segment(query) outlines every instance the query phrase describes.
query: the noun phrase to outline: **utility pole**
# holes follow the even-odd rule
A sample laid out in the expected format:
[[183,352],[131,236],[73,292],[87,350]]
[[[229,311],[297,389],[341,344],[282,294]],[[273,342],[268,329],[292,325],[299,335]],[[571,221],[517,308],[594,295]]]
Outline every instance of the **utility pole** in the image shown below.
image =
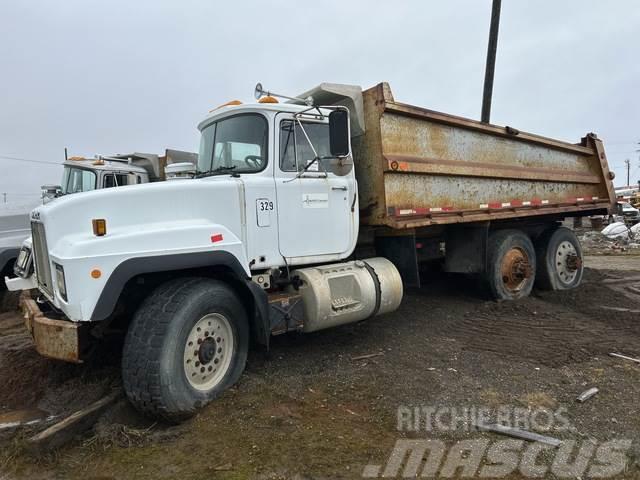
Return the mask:
[[5,205],[7,202],[6,200],[7,194],[5,191],[3,194],[3,198]]
[[501,5],[501,0],[493,0],[489,38],[486,63],[484,85],[481,119],[482,123],[489,123],[490,119],[492,96],[494,78],[496,54],[497,48],[499,25]]
[[626,177],[627,179],[625,187],[630,185],[630,167],[631,163],[629,159],[626,159],[624,162],[626,167],[627,175]]

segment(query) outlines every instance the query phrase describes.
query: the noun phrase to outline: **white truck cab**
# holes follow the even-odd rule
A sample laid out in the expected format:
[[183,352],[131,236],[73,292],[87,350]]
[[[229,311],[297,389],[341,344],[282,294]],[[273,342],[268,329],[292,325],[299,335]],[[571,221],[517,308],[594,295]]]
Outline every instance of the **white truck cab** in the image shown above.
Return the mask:
[[64,163],[63,178],[60,186],[62,195],[91,191],[96,189],[145,183],[149,183],[149,176],[146,169],[120,160],[106,158],[86,159],[82,157],[73,157]]
[[163,156],[155,154],[135,152],[126,154],[107,155],[98,155],[94,158],[76,157],[71,157],[63,163],[64,170],[61,184],[59,188],[59,195],[64,195],[120,186],[135,185],[175,178],[191,178],[195,172],[195,165],[197,158],[197,154],[178,150],[166,149]]
[[[201,139],[195,179],[145,184],[143,173],[129,165],[115,174],[113,159],[69,160],[62,192],[85,191],[84,195],[65,195],[31,211],[32,249],[27,244],[16,268],[19,278],[6,281],[9,289],[38,289],[41,301],[25,300],[28,322],[40,354],[80,362],[86,350],[83,340],[92,335],[93,326],[113,323],[121,310],[143,302],[128,327],[123,366],[125,388],[134,405],[150,414],[181,420],[236,380],[244,366],[249,337],[267,346],[270,334],[292,331],[311,331],[360,320],[398,308],[403,293],[399,272],[384,258],[344,262],[354,251],[358,236],[359,215],[357,186],[349,144],[349,111],[344,107],[317,107],[280,103],[270,96],[254,104],[233,104],[216,109],[199,124]],[[138,342],[155,332],[164,339],[178,336],[180,345],[143,354],[171,364],[171,376],[160,382],[178,382],[179,389],[170,388],[151,403],[144,401],[156,373],[148,371],[142,379],[135,364],[145,349]],[[184,300],[164,312],[169,322],[160,319],[158,295]],[[111,181],[118,183],[126,178],[136,184],[123,189],[91,189]],[[185,311],[176,316],[174,308]]]
[[[357,190],[354,170],[351,163],[347,171],[335,173],[334,164],[351,160],[330,159],[328,111],[299,113],[310,109],[296,105],[266,103],[255,105],[242,105],[220,108],[199,124],[202,135],[198,167],[203,183],[214,181],[230,185],[234,198],[229,198],[221,207],[239,202],[235,212],[244,211],[246,218],[238,218],[237,235],[243,242],[250,270],[281,267],[285,263],[290,266],[335,261],[348,257],[355,247],[358,228]],[[320,159],[303,171],[318,155]],[[210,215],[216,218],[216,205]]]

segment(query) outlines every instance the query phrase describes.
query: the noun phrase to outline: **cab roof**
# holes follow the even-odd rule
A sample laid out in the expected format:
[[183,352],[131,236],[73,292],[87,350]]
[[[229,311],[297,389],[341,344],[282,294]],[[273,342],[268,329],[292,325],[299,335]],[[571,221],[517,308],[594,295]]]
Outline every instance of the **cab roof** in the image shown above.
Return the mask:
[[110,171],[115,171],[130,172],[144,174],[149,173],[144,168],[128,163],[127,159],[112,160],[104,158],[100,159],[95,158],[89,159],[83,158],[85,159],[72,159],[62,162],[64,166],[74,167],[94,170],[97,171],[105,170]]
[[211,110],[207,116],[198,124],[198,129],[201,130],[219,116],[224,116],[231,112],[235,112],[239,113],[244,112],[257,112],[257,111],[278,113],[282,112],[287,113],[297,113],[311,108],[305,105],[299,105],[284,103],[262,103],[254,102],[252,103],[230,104],[229,103]]
[[296,113],[310,108],[303,99],[311,97],[318,106],[340,106],[348,108],[350,115],[350,125],[351,135],[355,137],[365,134],[364,110],[362,88],[357,85],[341,84],[324,82],[294,97],[284,97],[289,99],[285,103],[281,103],[275,98],[273,93],[262,91],[266,96],[262,98],[262,102],[243,103],[237,100],[224,104],[209,112],[205,119],[199,123],[198,128],[200,130],[210,123],[216,118],[232,112],[276,112]]

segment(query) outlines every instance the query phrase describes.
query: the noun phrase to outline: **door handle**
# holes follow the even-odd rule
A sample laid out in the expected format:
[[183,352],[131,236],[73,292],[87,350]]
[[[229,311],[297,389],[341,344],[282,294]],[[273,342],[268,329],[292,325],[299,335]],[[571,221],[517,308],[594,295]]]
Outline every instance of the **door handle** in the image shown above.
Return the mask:
[[345,186],[338,187],[334,186],[333,188],[332,186],[332,190],[336,190],[347,191],[347,187]]

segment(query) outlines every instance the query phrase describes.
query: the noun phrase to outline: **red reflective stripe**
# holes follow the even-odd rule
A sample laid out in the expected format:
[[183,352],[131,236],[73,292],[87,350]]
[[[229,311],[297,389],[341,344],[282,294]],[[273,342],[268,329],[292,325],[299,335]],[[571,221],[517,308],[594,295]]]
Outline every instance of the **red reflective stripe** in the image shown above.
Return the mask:
[[223,235],[221,234],[215,234],[211,236],[211,242],[214,243],[218,242],[223,240]]

